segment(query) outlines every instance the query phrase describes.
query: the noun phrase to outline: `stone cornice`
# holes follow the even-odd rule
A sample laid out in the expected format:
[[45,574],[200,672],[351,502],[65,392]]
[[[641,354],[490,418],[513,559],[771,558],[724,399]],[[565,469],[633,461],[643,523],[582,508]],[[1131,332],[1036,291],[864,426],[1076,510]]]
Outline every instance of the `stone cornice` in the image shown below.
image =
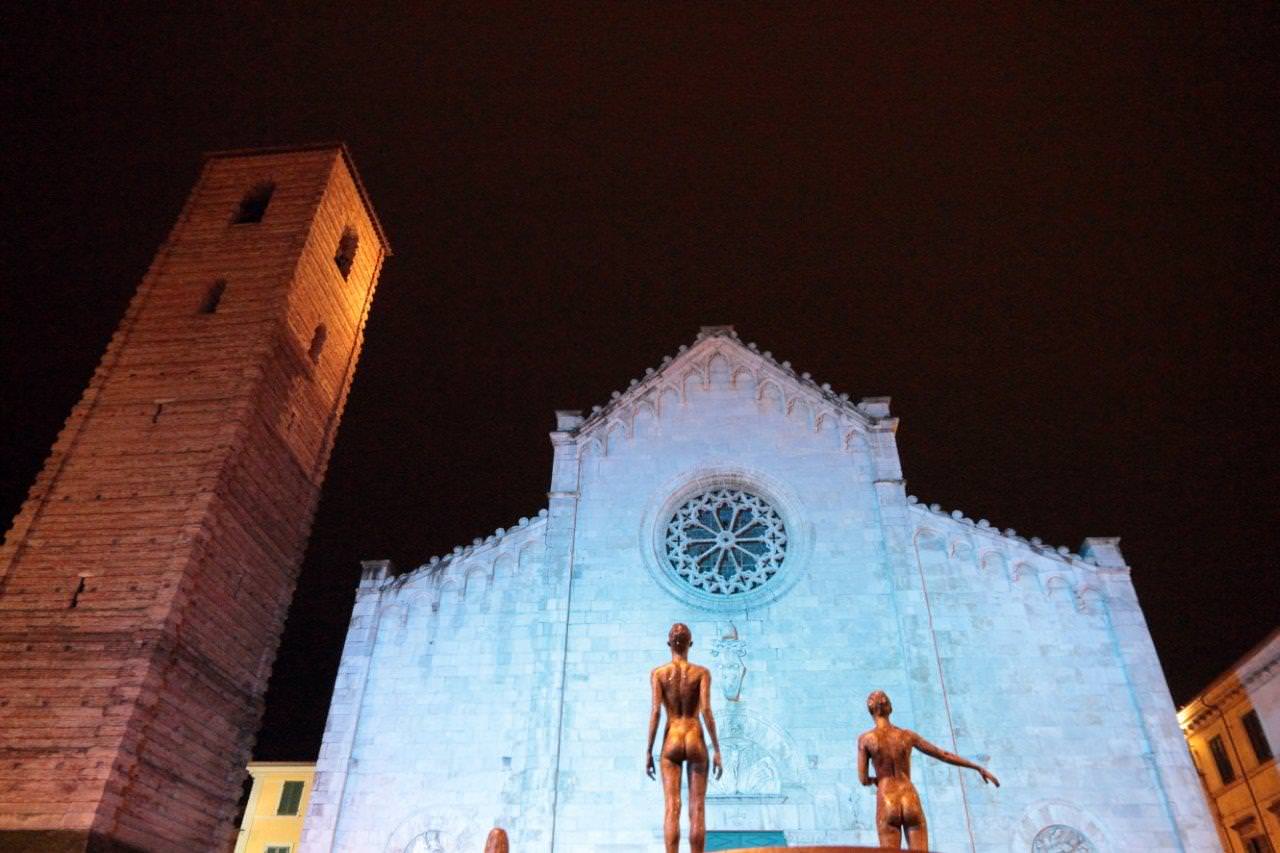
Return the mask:
[[936,503],[926,505],[913,495],[907,495],[907,501],[915,511],[929,514],[972,527],[975,531],[997,539],[1002,539],[1017,543],[1028,548],[1037,555],[1055,559],[1074,565],[1084,565],[1093,568],[1098,568],[1096,563],[1065,546],[1053,546],[1045,543],[1038,537],[1021,537],[1013,528],[999,529],[984,518],[976,520],[968,517],[960,510],[945,511]]
[[1178,711],[1179,722],[1184,732],[1190,734],[1202,729],[1216,718],[1219,708],[1267,683],[1280,672],[1280,628],[1277,628],[1235,664],[1211,683],[1196,697]]
[[[455,546],[449,554],[434,556],[411,570],[390,578],[386,581],[389,585],[403,586],[412,579],[425,574],[441,578],[452,565],[459,565],[470,558],[490,552],[496,556],[499,551],[510,539],[519,538],[521,534],[544,526],[549,511],[543,508],[533,517],[521,517],[515,526],[508,528],[499,528],[486,537],[477,537],[468,545]],[[531,537],[524,537],[519,544],[523,544]]]

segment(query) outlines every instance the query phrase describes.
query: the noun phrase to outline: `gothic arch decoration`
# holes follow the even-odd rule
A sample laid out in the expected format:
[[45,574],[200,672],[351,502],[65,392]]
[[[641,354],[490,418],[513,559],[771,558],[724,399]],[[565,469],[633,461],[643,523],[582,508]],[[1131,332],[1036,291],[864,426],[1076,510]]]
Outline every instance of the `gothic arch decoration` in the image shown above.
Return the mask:
[[948,550],[950,559],[965,559],[972,556],[974,549],[972,544],[967,538],[961,537],[952,537],[949,543]]
[[475,562],[463,570],[463,581],[460,591],[460,595],[465,597],[469,594],[478,593],[482,595],[488,591],[491,582],[494,569],[494,561]]
[[[779,413],[818,434],[830,427],[843,451],[850,452],[868,447],[852,440],[852,435],[864,433],[880,419],[849,400],[849,395],[833,393],[829,384],[818,384],[806,373],[797,374],[788,361],[777,362],[768,351],[762,352],[753,344],[742,345],[729,329],[703,329],[693,347],[681,346],[675,357],[664,358],[660,369],[647,368],[642,379],[632,379],[624,391],[613,391],[607,405],[594,407],[579,433],[581,446],[601,455],[613,452],[624,442],[635,439],[634,417],[641,408],[649,410],[657,421],[670,414],[671,406],[688,405],[694,392],[708,392],[715,386],[752,393],[762,414]],[[626,430],[614,437],[615,424],[623,424]]]
[[756,400],[758,404],[770,414],[780,414],[784,412],[785,402],[785,396],[779,386],[771,380],[765,379],[757,383]]
[[453,590],[457,598],[461,598],[465,592],[465,587],[459,574],[442,575],[434,587],[431,602],[431,608],[433,612],[438,612],[449,591]]
[[986,549],[981,552],[978,561],[979,569],[984,573],[1001,578],[1009,582],[1008,561],[1004,554],[1000,551],[995,549]]
[[[498,577],[526,584],[535,578],[539,553],[544,546],[546,510],[542,509],[534,518],[522,518],[511,529],[499,528],[486,538],[475,538],[470,546],[456,546],[450,554],[433,557],[412,571],[397,576],[390,581],[388,588],[396,597],[416,603],[429,603],[434,612],[447,600],[461,601],[473,598],[487,598]],[[453,598],[446,598],[452,592]]]
[[1075,605],[1078,612],[1088,615],[1096,615],[1103,612],[1106,605],[1106,598],[1101,588],[1091,583],[1084,583],[1074,592]]
[[932,527],[923,526],[916,528],[913,538],[914,544],[922,550],[936,551],[945,553],[946,547],[946,539],[940,531]]
[[1045,596],[1054,601],[1062,600],[1074,602],[1074,596],[1073,585],[1069,579],[1060,574],[1055,574],[1048,577],[1044,583]]
[[1107,832],[1096,816],[1074,803],[1064,800],[1053,799],[1039,801],[1026,808],[1015,826],[1010,842],[1010,853],[1096,853],[1114,849]]

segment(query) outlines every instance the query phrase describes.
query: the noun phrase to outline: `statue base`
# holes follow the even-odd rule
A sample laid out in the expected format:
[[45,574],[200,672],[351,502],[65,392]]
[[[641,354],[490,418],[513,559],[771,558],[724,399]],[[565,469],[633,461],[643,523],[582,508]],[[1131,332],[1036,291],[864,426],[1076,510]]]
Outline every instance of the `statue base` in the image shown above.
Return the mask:
[[786,847],[769,846],[765,847],[742,848],[724,851],[724,853],[883,853],[887,851],[898,850],[902,848],[893,848],[854,846],[836,846],[814,845],[810,846]]

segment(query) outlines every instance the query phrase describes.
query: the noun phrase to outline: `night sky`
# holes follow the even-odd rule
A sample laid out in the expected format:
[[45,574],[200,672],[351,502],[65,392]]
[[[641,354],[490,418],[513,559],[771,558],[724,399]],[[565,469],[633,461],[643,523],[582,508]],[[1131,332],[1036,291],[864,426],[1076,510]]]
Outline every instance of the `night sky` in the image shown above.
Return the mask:
[[891,395],[909,493],[1074,550],[1086,535],[1119,535],[1176,700],[1184,701],[1277,624],[1277,249],[1279,245],[1277,5],[1107,4],[1088,11],[1055,2],[1000,12],[963,3],[931,14],[851,4],[786,12],[741,4],[435,5],[411,19],[367,14],[363,4],[334,4],[327,14],[203,3],[198,15],[165,14],[152,4],[100,4],[64,18],[19,5],[6,16],[3,277],[0,292],[0,514],[11,519],[197,175],[201,151],[335,139],[347,140],[397,254],[386,264],[268,699],[259,759],[315,757],[362,558],[392,558],[405,569],[545,506],[554,408],[591,408],[711,324],[734,324],[741,335],[852,397]]

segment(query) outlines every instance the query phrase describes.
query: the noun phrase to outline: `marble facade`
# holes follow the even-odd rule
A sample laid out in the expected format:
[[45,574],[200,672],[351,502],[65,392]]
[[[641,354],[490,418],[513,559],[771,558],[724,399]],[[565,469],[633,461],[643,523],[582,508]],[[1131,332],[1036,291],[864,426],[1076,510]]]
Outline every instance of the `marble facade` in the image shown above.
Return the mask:
[[[693,628],[692,661],[711,667],[726,773],[708,789],[708,830],[782,832],[789,844],[874,844],[874,793],[856,785],[854,737],[870,724],[863,701],[874,687],[893,696],[897,723],[991,768],[1004,787],[984,786],[975,774],[925,760],[914,767],[936,849],[951,851],[1048,851],[1068,837],[1081,850],[1213,850],[1218,841],[1117,539],[1090,538],[1074,553],[914,500],[906,492],[887,398],[853,401],[740,340],[730,327],[704,327],[696,341],[590,413],[558,412],[548,506],[535,516],[398,576],[386,563],[366,562],[335,688],[301,849],[312,851],[478,851],[494,824],[509,830],[512,850],[563,853],[640,853],[661,847],[661,790],[642,772],[650,669],[666,660],[665,638],[672,621]],[[672,569],[671,519],[688,501],[718,488],[759,497],[780,516],[786,534],[775,573],[731,595],[708,591]]]

